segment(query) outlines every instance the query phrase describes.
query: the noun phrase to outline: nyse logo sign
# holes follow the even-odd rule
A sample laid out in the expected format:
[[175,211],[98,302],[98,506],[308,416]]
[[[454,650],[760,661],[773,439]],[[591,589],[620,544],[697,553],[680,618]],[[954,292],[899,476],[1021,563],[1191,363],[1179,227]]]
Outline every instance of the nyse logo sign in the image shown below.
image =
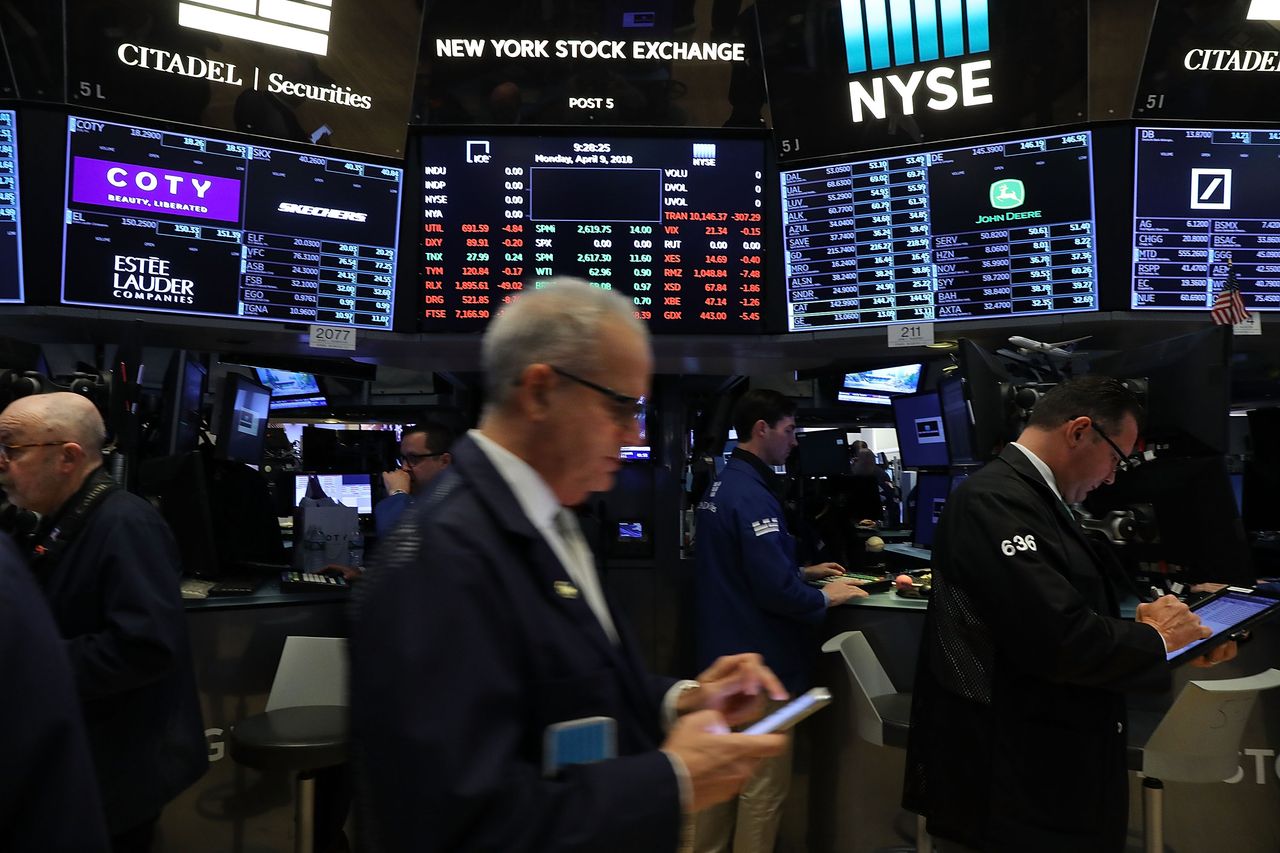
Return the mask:
[[181,26],[288,49],[302,51],[323,56],[327,54],[332,0],[181,0],[178,5],[179,13],[178,22]]
[[891,111],[906,116],[915,114],[917,94],[930,93],[924,105],[932,110],[945,111],[959,104],[967,107],[992,103],[992,95],[984,90],[991,84],[986,74],[992,69],[989,58],[955,63],[956,58],[989,52],[988,0],[917,0],[840,0],[847,65],[851,76],[891,68],[930,65],[849,82],[849,89],[853,122],[864,121],[864,111],[883,121],[890,112],[889,97],[897,99],[901,108]]
[[1231,169],[1213,168],[1192,168],[1191,173],[1191,188],[1190,207],[1194,209],[1217,210],[1228,210],[1231,206],[1232,174]]

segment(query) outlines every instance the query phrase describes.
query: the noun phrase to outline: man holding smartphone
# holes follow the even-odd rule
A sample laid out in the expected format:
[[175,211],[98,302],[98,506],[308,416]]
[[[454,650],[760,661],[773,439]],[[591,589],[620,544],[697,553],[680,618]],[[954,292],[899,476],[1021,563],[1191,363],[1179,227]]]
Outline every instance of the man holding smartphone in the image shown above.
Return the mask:
[[[686,815],[735,795],[760,759],[780,752],[784,736],[728,733],[728,728],[759,716],[766,698],[786,698],[781,684],[754,653],[717,660],[691,683],[646,674],[632,638],[605,597],[591,554],[569,508],[613,484],[621,446],[635,444],[652,366],[648,335],[629,301],[581,282],[563,281],[523,294],[488,326],[482,347],[487,399],[479,427],[451,447],[453,463],[427,497],[417,501],[381,548],[377,568],[366,581],[352,640],[352,756],[376,847],[384,851],[527,851],[608,850],[612,853],[651,853],[678,849]],[[555,769],[559,761],[544,762],[544,744],[571,723],[595,717],[612,718],[617,757]]]

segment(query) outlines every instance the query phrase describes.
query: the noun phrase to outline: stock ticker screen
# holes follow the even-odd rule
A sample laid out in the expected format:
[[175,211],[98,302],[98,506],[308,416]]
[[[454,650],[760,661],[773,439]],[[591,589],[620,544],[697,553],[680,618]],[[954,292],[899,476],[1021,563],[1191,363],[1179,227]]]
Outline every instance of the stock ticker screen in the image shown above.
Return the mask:
[[1275,191],[1275,176],[1280,168],[1280,131],[1161,127],[1136,128],[1132,309],[1208,310],[1231,271],[1247,310],[1280,311],[1280,204]]
[[64,226],[62,301],[67,304],[158,312],[384,329],[392,327],[402,169],[343,159],[72,116],[68,121],[67,193]]
[[575,276],[633,299],[636,313],[655,333],[759,332],[763,327],[766,142],[761,138],[689,138],[548,135],[524,136],[432,132],[422,137],[421,328],[425,330],[478,331],[524,288],[537,288],[555,276]]
[[1096,244],[1090,133],[1080,132],[783,171],[780,176],[789,331],[797,331],[898,323],[991,318],[1097,310]]
[[24,297],[21,243],[18,161],[16,127],[16,113],[11,110],[0,110],[0,303],[22,302]]

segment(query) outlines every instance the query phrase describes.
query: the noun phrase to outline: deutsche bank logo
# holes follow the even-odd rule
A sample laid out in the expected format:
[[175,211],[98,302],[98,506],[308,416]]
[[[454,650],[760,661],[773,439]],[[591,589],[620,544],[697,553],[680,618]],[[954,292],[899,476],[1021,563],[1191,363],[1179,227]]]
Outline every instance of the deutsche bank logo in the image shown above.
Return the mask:
[[856,74],[891,67],[985,52],[989,51],[988,0],[915,0],[841,0],[842,18],[849,74]]
[[178,5],[178,22],[180,26],[323,56],[327,54],[332,0],[181,0]]
[[1191,190],[1190,205],[1191,209],[1228,210],[1231,206],[1231,193],[1232,173],[1231,169],[1211,168],[1192,168],[1191,173]]
[[1280,20],[1280,0],[1252,0],[1246,16],[1247,20],[1260,20],[1275,21]]

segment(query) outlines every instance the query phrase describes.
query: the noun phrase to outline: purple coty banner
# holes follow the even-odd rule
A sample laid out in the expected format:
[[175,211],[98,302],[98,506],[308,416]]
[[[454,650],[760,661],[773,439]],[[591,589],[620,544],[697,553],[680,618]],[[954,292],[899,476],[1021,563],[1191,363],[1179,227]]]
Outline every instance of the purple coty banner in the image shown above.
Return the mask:
[[154,165],[140,165],[74,156],[72,202],[129,209],[157,216],[176,216],[234,222],[239,220],[241,181],[169,169]]

